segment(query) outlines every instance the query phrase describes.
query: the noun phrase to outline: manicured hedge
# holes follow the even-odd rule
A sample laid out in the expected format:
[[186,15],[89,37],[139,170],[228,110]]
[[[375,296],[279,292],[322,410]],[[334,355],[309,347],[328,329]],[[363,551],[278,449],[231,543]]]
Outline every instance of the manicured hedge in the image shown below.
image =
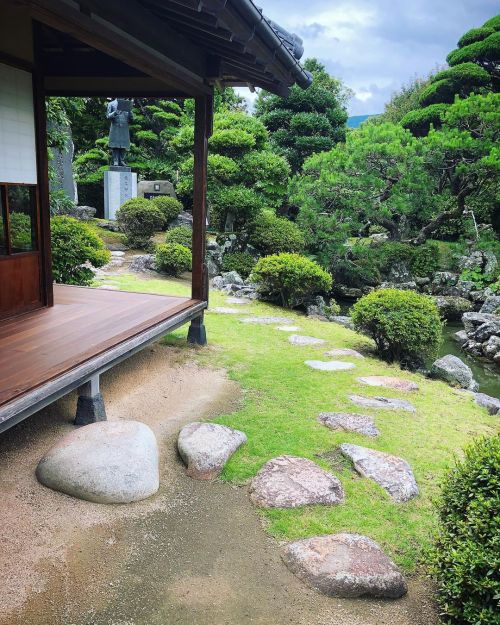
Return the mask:
[[251,225],[249,242],[263,255],[278,254],[285,252],[298,253],[303,251],[305,244],[304,235],[297,225],[287,219],[276,216],[273,212],[267,210],[260,213]]
[[165,213],[150,200],[143,198],[135,198],[127,201],[119,208],[116,214],[116,218],[120,228],[126,235],[128,244],[132,247],[143,248],[147,248],[150,244],[151,238],[156,231],[162,228],[165,222]]
[[192,259],[191,252],[189,249],[182,245],[174,243],[165,243],[157,246],[155,254],[156,267],[160,271],[172,276],[177,276],[186,271],[190,270],[192,265]]
[[256,262],[252,255],[247,252],[235,252],[231,253],[224,254],[222,268],[224,272],[235,271],[243,278],[246,279],[251,273],[255,266]]

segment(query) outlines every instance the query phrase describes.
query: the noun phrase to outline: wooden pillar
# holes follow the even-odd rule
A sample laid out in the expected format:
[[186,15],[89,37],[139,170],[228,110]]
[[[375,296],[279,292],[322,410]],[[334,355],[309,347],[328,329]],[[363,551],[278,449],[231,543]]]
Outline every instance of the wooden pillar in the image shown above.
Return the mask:
[[[194,159],[193,200],[193,228],[192,251],[192,298],[197,300],[208,301],[208,273],[205,258],[205,251],[207,208],[206,196],[207,186],[207,171],[208,139],[212,131],[213,109],[213,95],[195,97]],[[189,342],[204,345],[207,341],[202,314],[191,322],[188,335]]]

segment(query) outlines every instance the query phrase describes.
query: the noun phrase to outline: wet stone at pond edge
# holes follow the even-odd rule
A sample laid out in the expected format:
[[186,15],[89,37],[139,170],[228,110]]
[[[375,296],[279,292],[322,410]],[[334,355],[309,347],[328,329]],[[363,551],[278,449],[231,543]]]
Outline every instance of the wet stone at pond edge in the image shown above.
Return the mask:
[[343,356],[350,356],[362,359],[366,358],[361,353],[353,349],[345,348],[335,348],[323,354],[328,357]]
[[331,412],[324,412],[319,415],[318,420],[327,427],[333,430],[341,430],[354,432],[368,436],[375,437],[379,436],[379,431],[375,426],[373,418],[369,416],[355,413]]
[[326,340],[308,336],[293,334],[289,336],[289,342],[295,345],[318,345],[325,344]]
[[418,487],[410,465],[403,459],[386,453],[356,445],[346,443],[339,446],[343,455],[351,459],[357,472],[364,477],[371,479],[381,486],[397,502],[404,502],[416,497],[419,493]]
[[180,431],[177,444],[180,456],[187,466],[186,474],[193,478],[203,480],[209,480],[217,477],[232,454],[243,444],[247,442],[247,436],[242,432],[222,425],[211,423],[195,422],[186,426]]
[[102,421],[84,426],[69,433],[50,449],[38,464],[36,471],[37,479],[47,487],[78,498],[98,503],[128,503],[144,499],[156,493],[159,487],[159,468],[158,453],[155,435],[147,425],[136,421]]
[[308,360],[304,363],[310,367],[317,370],[328,371],[337,371],[353,369],[355,368],[355,365],[352,363],[340,361],[326,361],[312,360]]
[[357,378],[358,381],[365,385],[377,387],[382,387],[404,391],[417,391],[419,388],[415,382],[395,377],[387,376],[366,376]]
[[386,556],[377,543],[367,537],[356,534],[341,533],[339,534],[320,536],[292,542],[284,548],[282,556],[288,568],[303,581],[313,588],[328,596],[348,598],[367,597],[396,599],[406,594],[407,586],[405,579],[398,567]]
[[360,406],[374,408],[392,410],[399,410],[399,409],[414,413],[416,410],[415,406],[406,400],[400,399],[388,398],[380,396],[372,397],[367,397],[353,394],[348,396],[352,402]]
[[310,504],[334,505],[340,503],[344,500],[344,492],[340,481],[333,475],[326,471],[310,460],[304,458],[284,455],[271,460],[266,463],[252,480],[249,491],[251,500],[255,505],[265,508],[293,508]]

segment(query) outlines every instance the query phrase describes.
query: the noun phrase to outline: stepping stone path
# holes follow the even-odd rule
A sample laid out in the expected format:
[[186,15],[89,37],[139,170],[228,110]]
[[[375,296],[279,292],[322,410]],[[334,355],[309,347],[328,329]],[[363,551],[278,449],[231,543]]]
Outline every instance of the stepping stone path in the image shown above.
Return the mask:
[[65,436],[49,450],[39,463],[36,470],[37,479],[47,487],[78,498],[98,503],[127,503],[142,500],[154,494],[159,489],[159,474],[158,453],[155,435],[147,425],[134,421],[103,421],[90,424],[75,430]]
[[363,407],[375,408],[391,410],[399,410],[399,409],[414,413],[416,410],[415,406],[406,400],[400,399],[388,398],[379,396],[373,397],[368,397],[352,394],[354,395],[349,395],[349,399],[356,404]]
[[341,444],[340,449],[342,454],[352,460],[356,471],[364,477],[371,479],[381,486],[397,502],[405,502],[417,496],[419,492],[411,467],[405,460],[395,456],[375,450],[351,444]]
[[252,317],[241,318],[240,321],[244,323],[261,324],[265,325],[278,324],[290,324],[293,322],[292,319],[285,317],[263,316],[256,316]]
[[186,474],[193,478],[203,480],[209,480],[218,476],[233,453],[243,444],[247,442],[247,438],[244,433],[219,424],[195,422],[183,427],[179,435],[177,444],[180,456],[187,466]]
[[304,362],[308,366],[314,369],[326,371],[334,371],[347,370],[355,368],[355,365],[352,363],[340,361],[326,361],[312,360],[308,360]]
[[382,387],[404,391],[418,391],[419,389],[418,385],[414,382],[395,377],[385,376],[368,376],[356,378],[361,383],[369,386],[378,387]]
[[336,412],[332,413],[324,412],[319,415],[318,420],[327,427],[333,430],[341,430],[354,432],[368,436],[375,437],[379,436],[379,431],[375,426],[373,418],[369,416],[355,413],[348,413]]
[[483,393],[475,393],[474,396],[476,404],[487,409],[488,413],[492,415],[500,414],[500,399],[495,398],[487,395]]
[[265,508],[293,508],[310,504],[334,505],[342,502],[345,496],[341,483],[335,476],[327,472],[309,459],[285,455],[271,460],[266,463],[252,480],[249,491],[251,500],[255,505]]
[[292,542],[285,547],[282,557],[289,569],[303,581],[320,592],[331,597],[342,597],[346,598],[367,597],[396,599],[406,594],[407,586],[404,576],[396,565],[386,556],[377,543],[364,535],[341,533],[332,535],[320,536]]
[[328,357],[341,356],[350,356],[362,359],[366,358],[361,354],[361,353],[353,349],[345,348],[335,348],[323,354]]
[[223,314],[238,314],[242,311],[233,308],[227,307],[216,307],[212,309],[211,310],[211,311],[216,313]]
[[325,344],[326,340],[308,336],[293,334],[289,336],[289,342],[295,345],[316,345]]
[[236,305],[243,305],[252,303],[252,300],[249,299],[244,297],[229,297],[225,300],[227,304]]
[[293,326],[289,325],[291,326],[280,326],[275,329],[286,332],[295,332],[299,330],[300,328],[297,326]]

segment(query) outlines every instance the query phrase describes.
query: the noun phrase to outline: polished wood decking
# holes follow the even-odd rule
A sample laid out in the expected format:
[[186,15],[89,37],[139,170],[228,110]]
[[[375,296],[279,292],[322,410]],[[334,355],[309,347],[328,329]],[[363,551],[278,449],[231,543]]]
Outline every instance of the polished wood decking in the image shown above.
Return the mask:
[[56,285],[54,291],[55,305],[0,322],[0,409],[7,404],[86,363],[96,359],[121,345],[127,346],[132,343],[135,348],[140,347],[142,335],[150,341],[155,335],[155,329],[168,331],[168,323],[171,319],[177,327],[190,319],[190,313],[200,309],[201,302],[187,298],[134,293],[60,285]]

